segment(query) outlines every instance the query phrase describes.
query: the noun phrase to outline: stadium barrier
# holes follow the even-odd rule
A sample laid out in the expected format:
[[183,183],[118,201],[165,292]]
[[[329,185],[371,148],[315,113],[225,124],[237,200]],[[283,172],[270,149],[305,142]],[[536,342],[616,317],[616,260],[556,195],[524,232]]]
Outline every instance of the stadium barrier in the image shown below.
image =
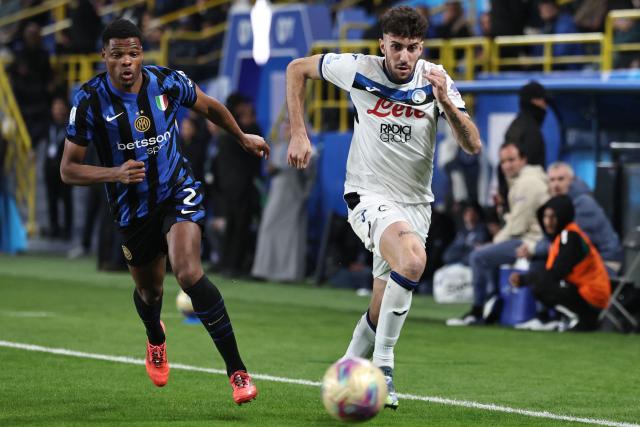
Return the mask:
[[[604,49],[605,38],[602,33],[577,33],[575,34],[535,35],[515,36],[504,36],[496,37],[493,42],[494,47],[492,51],[491,68],[492,72],[499,72],[501,67],[510,65],[523,66],[529,66],[542,65],[543,71],[547,73],[553,71],[554,65],[569,65],[596,64],[602,69],[602,54],[586,55],[554,55],[553,51],[554,47],[564,44],[597,45],[602,53]],[[502,48],[509,47],[534,47],[543,45],[543,56],[520,56],[513,58],[502,57],[500,53]]]

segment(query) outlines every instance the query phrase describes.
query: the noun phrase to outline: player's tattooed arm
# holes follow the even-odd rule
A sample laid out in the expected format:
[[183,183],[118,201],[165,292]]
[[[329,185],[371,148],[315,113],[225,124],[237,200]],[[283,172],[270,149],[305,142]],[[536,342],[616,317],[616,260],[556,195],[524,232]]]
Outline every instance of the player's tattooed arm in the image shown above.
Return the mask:
[[260,135],[246,134],[242,131],[229,110],[221,103],[215,99],[207,95],[196,86],[197,100],[191,108],[198,113],[206,118],[213,123],[221,127],[226,131],[235,137],[244,150],[259,157],[268,157],[270,150],[268,145]]
[[467,114],[459,110],[452,102],[447,93],[447,82],[445,74],[436,69],[432,69],[425,73],[425,78],[430,82],[433,87],[434,95],[442,107],[445,115],[450,126],[458,143],[464,151],[470,154],[478,154],[482,147],[478,130]]
[[448,123],[452,129],[458,143],[464,151],[470,154],[478,154],[482,148],[478,131],[475,125],[468,116],[457,108],[450,102],[447,104],[442,104]]
[[288,164],[299,169],[305,168],[308,164],[311,156],[311,145],[306,130],[304,115],[304,108],[305,84],[307,79],[321,79],[318,69],[320,62],[321,55],[315,55],[310,57],[300,58],[293,61],[288,65],[286,75],[286,94],[291,130],[291,138],[287,156]]
[[132,160],[128,160],[120,166],[112,167],[106,167],[87,165],[83,163],[86,152],[86,147],[78,145],[66,139],[60,167],[61,178],[64,183],[72,185],[88,185],[96,183],[115,182],[119,182],[123,184],[136,184],[142,182],[145,177],[145,166],[144,162]]

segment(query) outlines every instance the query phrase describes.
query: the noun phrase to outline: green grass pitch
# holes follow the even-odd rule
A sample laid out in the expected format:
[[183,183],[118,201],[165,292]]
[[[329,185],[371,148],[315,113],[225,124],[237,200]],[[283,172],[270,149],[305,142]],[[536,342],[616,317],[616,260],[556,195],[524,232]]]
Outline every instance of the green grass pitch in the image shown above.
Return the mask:
[[[553,419],[557,415],[599,421],[603,425],[633,425],[640,422],[640,336],[598,333],[572,334],[520,332],[500,327],[446,328],[442,319],[461,313],[465,306],[437,306],[430,297],[416,296],[396,351],[396,387],[400,393],[489,404],[532,411],[535,416],[402,398],[398,411],[383,410],[370,425],[463,426],[530,426],[586,425],[577,421]],[[228,379],[224,375],[173,369],[167,386],[159,390],[147,379],[144,366],[15,349],[0,344],[0,426],[27,425],[249,425],[272,426],[337,424],[324,411],[317,386],[258,380],[258,400],[238,408],[232,401]],[[96,273],[94,261],[30,256],[0,257],[0,341],[112,356],[144,358],[145,335],[132,303],[132,281],[127,273]],[[296,285],[232,281],[212,276],[224,295],[243,357],[251,372],[287,378],[319,381],[327,367],[343,354],[354,325],[368,303],[353,292]],[[223,364],[203,326],[185,324],[175,308],[176,283],[172,275],[166,279],[163,318],[167,327],[169,362],[223,370]]]

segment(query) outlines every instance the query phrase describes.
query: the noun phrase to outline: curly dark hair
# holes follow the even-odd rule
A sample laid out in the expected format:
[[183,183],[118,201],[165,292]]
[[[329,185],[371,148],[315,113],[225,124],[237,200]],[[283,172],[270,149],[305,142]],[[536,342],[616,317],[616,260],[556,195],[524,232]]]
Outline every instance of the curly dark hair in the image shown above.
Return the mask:
[[132,22],[123,18],[119,18],[110,23],[104,30],[102,34],[102,39],[103,45],[107,45],[112,38],[119,39],[124,39],[132,37],[137,38],[142,42],[142,34],[140,29]]
[[425,36],[428,24],[426,19],[417,11],[414,8],[406,6],[398,6],[390,9],[381,16],[380,20],[380,24],[383,34],[390,34],[401,37],[412,38],[422,38]]

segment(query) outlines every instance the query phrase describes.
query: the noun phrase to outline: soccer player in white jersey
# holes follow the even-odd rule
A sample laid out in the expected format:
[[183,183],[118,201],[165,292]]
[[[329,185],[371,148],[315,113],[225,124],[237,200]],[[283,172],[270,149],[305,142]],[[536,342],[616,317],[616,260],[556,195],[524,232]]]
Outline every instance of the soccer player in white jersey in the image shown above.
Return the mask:
[[287,69],[287,99],[291,129],[291,139],[288,152],[288,164],[298,168],[307,167],[312,148],[304,125],[303,99],[306,79],[324,79],[349,92],[356,111],[353,137],[348,158],[344,197],[349,209],[349,221],[355,232],[374,256],[372,297],[369,308],[357,324],[345,356],[371,357],[386,377],[389,394],[386,406],[397,408],[398,400],[393,384],[394,348],[410,306],[413,293],[426,265],[425,244],[431,220],[430,204],[434,199],[431,189],[437,118],[444,115],[463,151],[475,154],[481,150],[480,135],[464,109],[465,104],[450,78],[441,66],[420,59],[423,51],[423,36],[426,32],[427,21],[411,7],[397,7],[389,10],[381,17],[382,37],[379,41],[383,57],[358,54],[334,54],[316,55],[291,61]]

